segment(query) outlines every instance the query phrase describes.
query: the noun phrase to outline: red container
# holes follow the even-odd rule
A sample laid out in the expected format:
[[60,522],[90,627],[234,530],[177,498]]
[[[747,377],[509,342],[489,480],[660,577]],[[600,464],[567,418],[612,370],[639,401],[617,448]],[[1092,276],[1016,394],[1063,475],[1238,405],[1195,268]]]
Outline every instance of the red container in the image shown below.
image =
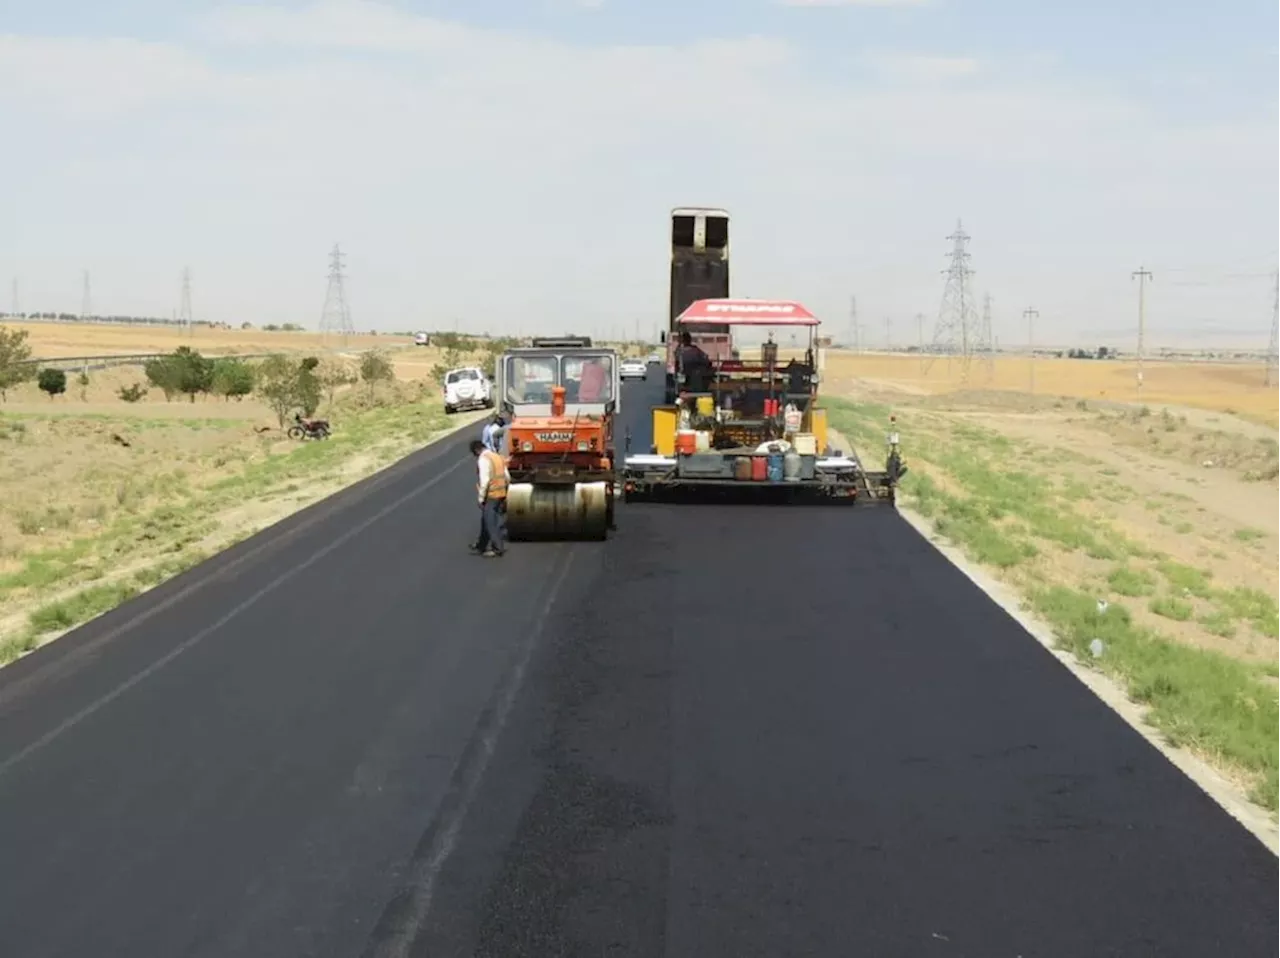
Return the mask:
[[767,458],[763,456],[753,456],[751,460],[751,479],[754,481],[763,481],[767,479]]

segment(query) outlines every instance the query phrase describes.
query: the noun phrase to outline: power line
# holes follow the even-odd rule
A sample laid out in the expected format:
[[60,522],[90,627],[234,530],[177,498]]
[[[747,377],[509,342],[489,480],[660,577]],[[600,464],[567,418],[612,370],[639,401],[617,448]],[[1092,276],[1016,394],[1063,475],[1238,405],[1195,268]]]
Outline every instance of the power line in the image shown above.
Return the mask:
[[338,244],[335,244],[330,255],[330,264],[326,297],[321,319],[321,333],[326,334],[336,332],[340,334],[343,347],[347,345],[349,336],[354,333],[345,291],[345,276],[343,270],[342,255]]
[[1029,352],[1029,390],[1033,395],[1035,392],[1035,338],[1034,327],[1035,319],[1039,317],[1039,311],[1029,306],[1023,312],[1023,316],[1027,320]]
[[1278,352],[1280,345],[1280,269],[1273,273],[1273,311],[1267,357],[1265,380],[1265,385],[1269,387],[1276,383]]
[[931,368],[938,352],[947,354],[949,371],[952,357],[959,353],[962,381],[967,381],[972,351],[972,339],[976,322],[969,281],[974,272],[967,266],[970,255],[965,248],[970,236],[963,231],[962,223],[958,219],[956,229],[948,238],[952,243],[949,268],[943,271],[947,278],[926,369]]
[[1137,373],[1137,393],[1141,396],[1144,380],[1143,368],[1145,347],[1145,282],[1152,277],[1151,273],[1142,266],[1140,269],[1132,273],[1130,278],[1137,277],[1139,281],[1138,314]]

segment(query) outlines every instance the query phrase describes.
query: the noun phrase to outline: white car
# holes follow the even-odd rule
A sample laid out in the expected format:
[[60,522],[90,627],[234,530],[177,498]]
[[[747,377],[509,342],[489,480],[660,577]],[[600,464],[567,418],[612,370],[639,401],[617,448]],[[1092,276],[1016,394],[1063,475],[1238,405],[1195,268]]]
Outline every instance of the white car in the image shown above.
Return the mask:
[[415,334],[414,342],[416,346],[426,346],[430,345],[430,338],[428,333],[420,331]]
[[649,355],[647,362],[651,365],[660,365],[664,362],[664,358],[659,352],[654,352]]
[[619,368],[619,375],[621,380],[635,379],[646,380],[648,369],[647,365],[644,361],[637,359],[625,359],[621,361]]
[[444,407],[447,414],[452,414],[461,410],[492,408],[494,404],[494,385],[479,367],[464,367],[449,371],[446,375],[444,387]]

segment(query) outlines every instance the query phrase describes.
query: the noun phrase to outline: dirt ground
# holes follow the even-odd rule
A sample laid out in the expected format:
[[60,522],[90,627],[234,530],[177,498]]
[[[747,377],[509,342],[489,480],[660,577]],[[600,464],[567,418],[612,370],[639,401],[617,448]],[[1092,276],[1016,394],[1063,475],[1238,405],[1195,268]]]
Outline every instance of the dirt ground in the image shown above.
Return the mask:
[[271,332],[258,329],[215,329],[194,326],[189,334],[171,327],[84,323],[16,322],[6,320],[3,324],[7,328],[27,331],[33,358],[53,358],[169,352],[184,345],[208,355],[286,351],[338,349],[363,350],[381,347],[388,349],[410,345],[413,339],[404,336],[359,334],[349,337],[345,343],[339,337],[315,332]]
[[939,357],[929,364],[917,356],[829,351],[825,359],[825,380],[833,394],[848,393],[851,389],[872,387],[882,392],[921,396],[947,394],[962,390],[1002,391],[1030,396],[1033,372],[1035,396],[1079,398],[1094,403],[1146,404],[1155,411],[1167,405],[1227,414],[1272,427],[1272,436],[1280,421],[1277,410],[1280,394],[1277,385],[1265,386],[1265,367],[1259,364],[1195,362],[1147,362],[1144,366],[1144,385],[1140,395],[1136,387],[1137,364],[1118,361],[999,357],[990,366],[976,359],[970,364],[966,381],[961,362]]

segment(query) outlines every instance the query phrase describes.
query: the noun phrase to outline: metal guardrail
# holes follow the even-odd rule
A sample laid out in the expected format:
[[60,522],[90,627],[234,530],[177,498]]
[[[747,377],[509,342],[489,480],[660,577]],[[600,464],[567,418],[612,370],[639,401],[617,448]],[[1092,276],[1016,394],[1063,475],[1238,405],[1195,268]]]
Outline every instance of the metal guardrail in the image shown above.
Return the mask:
[[[117,354],[93,356],[36,358],[21,361],[18,365],[33,365],[42,367],[89,371],[121,366],[143,365],[150,360],[166,358],[173,355],[171,351],[163,353],[129,354]],[[226,359],[238,359],[242,360],[261,359],[284,352],[278,350],[273,352],[251,353],[225,353],[204,355],[209,360]],[[371,351],[371,349],[362,349],[354,350],[337,348],[302,351],[312,353],[337,353],[354,352],[358,354]],[[399,351],[395,348],[387,351]]]

